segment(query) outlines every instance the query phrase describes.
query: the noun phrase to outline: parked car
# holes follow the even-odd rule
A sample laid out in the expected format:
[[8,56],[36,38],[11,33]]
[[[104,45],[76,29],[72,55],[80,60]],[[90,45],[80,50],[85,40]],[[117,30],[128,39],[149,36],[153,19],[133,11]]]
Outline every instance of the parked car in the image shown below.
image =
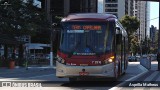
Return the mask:
[[136,56],[129,56],[128,59],[130,62],[134,61],[138,61],[137,60]]
[[157,58],[157,54],[149,54],[148,56],[150,57],[151,61],[158,59]]
[[136,55],[135,58],[136,56],[137,61],[139,61],[141,57],[140,55]]

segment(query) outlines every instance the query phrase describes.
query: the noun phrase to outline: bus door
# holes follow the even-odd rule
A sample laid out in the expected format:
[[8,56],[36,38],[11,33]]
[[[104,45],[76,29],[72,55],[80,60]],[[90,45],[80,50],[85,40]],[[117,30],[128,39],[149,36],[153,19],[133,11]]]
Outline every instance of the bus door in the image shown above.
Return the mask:
[[122,34],[120,29],[119,27],[116,31],[118,31],[118,33],[116,32],[116,46],[115,44],[116,48],[116,52],[115,50],[116,55],[116,59],[118,62],[118,74],[120,75],[122,71]]
[[121,57],[122,63],[121,64],[122,68],[122,72],[124,72],[125,68],[125,37],[123,35],[122,37],[121,50],[121,55],[122,59]]

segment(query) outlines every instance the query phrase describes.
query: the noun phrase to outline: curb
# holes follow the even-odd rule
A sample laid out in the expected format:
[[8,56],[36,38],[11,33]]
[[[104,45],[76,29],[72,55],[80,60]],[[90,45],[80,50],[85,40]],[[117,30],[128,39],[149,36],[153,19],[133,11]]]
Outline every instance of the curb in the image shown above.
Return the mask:
[[135,76],[130,78],[119,84],[115,86],[108,90],[123,90],[123,87],[120,87],[126,84],[126,81],[134,81],[134,80],[148,72],[148,69],[147,69],[141,65],[138,65],[139,68],[145,72],[143,72]]
[[55,65],[54,67],[28,67],[28,69],[56,69]]
[[[6,69],[2,72],[0,72],[0,74],[10,74],[17,73],[21,73],[29,71],[31,72],[34,71],[42,71],[47,70],[56,69],[56,67],[27,67],[29,68],[21,67],[16,67],[13,69]],[[17,70],[16,71],[16,69],[17,69]],[[19,69],[19,70],[18,71],[18,69]],[[6,71],[5,72],[5,70],[6,70]],[[14,70],[15,70],[15,71],[14,72]]]

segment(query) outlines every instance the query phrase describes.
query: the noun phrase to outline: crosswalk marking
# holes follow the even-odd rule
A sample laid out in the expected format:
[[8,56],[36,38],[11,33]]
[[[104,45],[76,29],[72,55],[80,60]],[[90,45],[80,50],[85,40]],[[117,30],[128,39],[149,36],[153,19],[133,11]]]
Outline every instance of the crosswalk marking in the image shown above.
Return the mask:
[[[143,80],[145,84],[146,83],[149,84],[149,83],[153,84],[157,84],[157,85],[159,84],[155,81],[160,81],[160,72],[155,70],[155,71],[152,70],[147,72],[151,74],[146,75],[148,74],[141,75],[140,77],[145,77],[144,81],[143,79],[142,82],[139,83],[143,84]],[[133,86],[129,87],[123,87],[124,84],[119,85],[121,86],[111,88],[110,90],[160,90],[158,87],[160,87],[160,86],[156,87],[158,86],[152,86],[154,87],[150,86],[152,87],[146,87],[142,85],[142,87],[131,87]],[[133,81],[140,81],[138,79],[134,79]],[[133,80],[128,80],[131,81]],[[146,81],[148,82],[145,82]]]
[[156,80],[156,81],[160,81],[160,74],[159,76]]
[[156,71],[153,73],[148,77],[143,81],[152,81],[152,80],[159,72]]

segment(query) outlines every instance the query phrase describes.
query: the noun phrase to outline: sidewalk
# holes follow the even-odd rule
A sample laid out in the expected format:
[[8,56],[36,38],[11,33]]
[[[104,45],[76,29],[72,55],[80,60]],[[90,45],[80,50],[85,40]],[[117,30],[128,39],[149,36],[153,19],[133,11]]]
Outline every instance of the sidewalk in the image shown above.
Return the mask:
[[52,66],[29,66],[28,69],[25,67],[20,67],[16,66],[14,69],[10,69],[6,67],[0,67],[0,74],[4,74],[17,73],[27,72],[32,71],[40,71],[50,69],[55,69],[55,66],[51,67]]
[[158,62],[156,61],[152,61],[151,64],[151,69],[143,73],[132,78],[127,80],[122,83],[121,83],[118,85],[110,89],[111,90],[134,90],[132,89],[137,90],[146,90],[144,89],[149,90],[155,90],[155,89],[159,90],[158,87],[160,87],[160,71],[157,71]]
[[[145,72],[138,76],[133,77],[132,79],[126,81],[129,81],[160,81],[160,80],[159,80],[160,78],[159,79],[157,78],[160,77],[160,72],[160,71],[157,71],[157,68],[158,64],[157,66],[158,62],[156,61],[152,61],[151,64],[151,69]],[[143,66],[142,65],[142,67],[143,67]],[[159,72],[159,73],[158,74],[158,72]]]

